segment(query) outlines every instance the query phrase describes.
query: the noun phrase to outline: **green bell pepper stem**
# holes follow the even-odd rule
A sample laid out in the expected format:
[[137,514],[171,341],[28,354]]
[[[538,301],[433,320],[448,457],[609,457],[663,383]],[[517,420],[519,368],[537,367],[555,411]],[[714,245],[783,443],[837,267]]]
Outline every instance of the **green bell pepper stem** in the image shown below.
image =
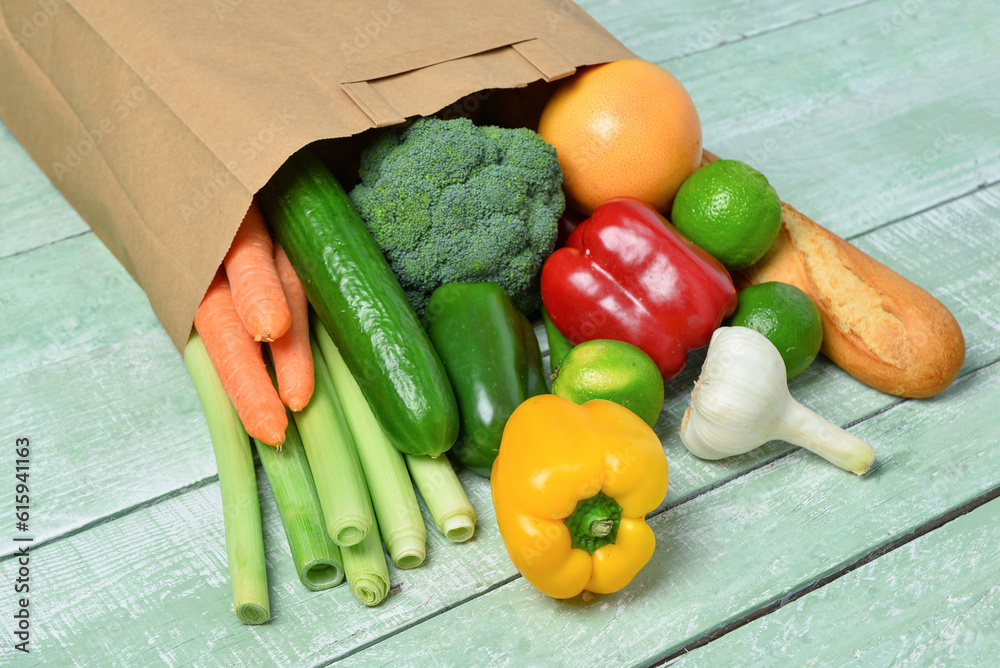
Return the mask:
[[549,351],[549,367],[552,374],[555,374],[559,365],[566,355],[574,346],[555,326],[544,307],[542,307],[541,312],[545,328]]
[[566,518],[565,523],[570,533],[572,547],[582,549],[592,554],[601,547],[615,542],[623,510],[616,501],[602,492],[598,492],[595,496],[579,501],[573,512]]

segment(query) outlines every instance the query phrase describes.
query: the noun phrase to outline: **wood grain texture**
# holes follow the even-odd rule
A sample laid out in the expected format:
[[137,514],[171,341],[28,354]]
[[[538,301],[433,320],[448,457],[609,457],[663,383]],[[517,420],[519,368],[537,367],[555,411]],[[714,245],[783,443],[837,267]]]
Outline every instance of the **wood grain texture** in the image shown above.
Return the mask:
[[994,557],[1000,550],[996,528],[1000,523],[1000,500],[995,500],[858,569],[784,607],[668,664],[677,668],[744,665],[923,666],[934,665],[995,666],[1000,637],[1000,562]]
[[[405,661],[420,665],[540,665],[548,663],[578,666],[634,665],[657,660],[710,631],[777,600],[865,556],[871,549],[906,535],[920,525],[996,487],[1000,474],[1000,436],[985,409],[1000,398],[1000,367],[994,366],[968,377],[955,388],[949,401],[906,402],[863,423],[851,431],[879,445],[880,464],[868,478],[855,477],[800,450],[650,520],[658,541],[654,557],[625,590],[589,601],[547,599],[520,578],[340,662],[343,666],[390,665]],[[963,406],[962,437],[955,438],[955,405]]]
[[[0,664],[31,665],[321,665],[355,651],[345,663],[499,664],[647,663],[720,624],[728,623],[842,568],[851,560],[1000,482],[994,409],[998,395],[997,367],[974,373],[1000,358],[998,189],[975,190],[1000,174],[997,16],[991,3],[849,0],[628,2],[589,0],[581,4],[639,54],[665,64],[690,89],[701,114],[707,147],[728,157],[741,158],[764,170],[783,198],[936,295],[957,315],[969,347],[961,385],[928,402],[901,402],[863,386],[823,359],[791,382],[792,393],[804,404],[872,439],[883,463],[873,477],[860,481],[803,452],[775,443],[742,457],[720,462],[700,462],[685,451],[675,434],[702,358],[699,352],[669,388],[658,430],[672,467],[666,510],[653,519],[662,546],[647,569],[626,591],[585,604],[551,602],[518,579],[499,542],[486,481],[464,474],[481,522],[473,543],[454,547],[430,531],[427,566],[411,571],[391,571],[394,591],[382,606],[368,611],[344,588],[312,594],[299,587],[269,493],[263,499],[273,618],[267,626],[247,630],[233,617],[225,560],[221,512],[207,432],[180,358],[153,316],[143,294],[0,124],[0,322],[15,324],[0,370],[7,392],[0,402],[0,433],[13,439],[29,427],[33,442],[34,526],[45,541],[33,554],[33,653],[26,658],[0,646]],[[912,614],[909,662],[923,666],[953,629],[967,633],[990,616],[996,603],[988,596],[968,615],[959,601],[940,609],[929,603]],[[821,628],[849,619],[847,592],[812,613],[804,635],[760,631],[758,646],[765,652],[786,649],[804,657]],[[936,570],[932,554],[919,551],[893,571],[893,583]],[[961,590],[989,593],[990,570],[970,574]],[[0,595],[0,627],[9,638],[14,600]],[[829,641],[852,657],[853,636]],[[0,556],[4,582],[14,573],[15,560]],[[995,539],[1000,530],[982,522],[983,540]],[[978,656],[974,644],[951,661]],[[0,510],[8,518],[13,504],[4,497]]]
[[673,2],[631,2],[619,0],[587,0],[578,3],[642,59],[663,62],[695,54],[786,28],[867,3],[872,0],[800,0],[789,2],[778,0],[718,0],[707,2],[684,0]]
[[[30,470],[31,519],[29,534],[39,543],[98,522],[217,475],[204,415],[185,368],[174,363],[179,356],[162,329],[135,338],[6,378],[0,398],[0,432],[9,438],[29,438],[31,443]],[[0,506],[7,517],[14,515],[14,496],[8,493]],[[0,542],[0,557],[13,553],[18,546],[9,540]],[[13,448],[2,459],[13,472]]]
[[0,218],[0,258],[19,253],[74,235],[89,233],[89,228],[53,185],[12,135],[7,127],[0,120]]
[[[258,475],[272,617],[267,625],[246,628],[234,615],[227,567],[220,493],[217,482],[197,487],[83,532],[32,550],[32,580],[39,588],[33,599],[33,653],[16,665],[90,666],[119,665],[140,667],[185,665],[218,666],[318,665],[400,630],[503,581],[511,568],[500,545],[487,485],[471,484],[475,474],[461,474],[480,519],[474,538],[464,544],[451,543],[437,531],[424,505],[420,507],[428,526],[427,561],[419,569],[401,570],[389,565],[393,593],[378,608],[366,608],[356,600],[346,584],[321,592],[310,592],[299,584],[267,480],[258,466]],[[10,638],[14,600],[0,596],[0,629]],[[5,583],[14,579],[18,566],[15,559],[0,560],[0,572]],[[14,653],[7,643],[0,647],[0,666]]]
[[[0,321],[15,324],[5,343],[5,356],[0,363],[0,380],[74,357],[94,354],[106,347],[161,332],[169,347],[173,348],[150,307],[145,294],[95,235],[88,233],[53,242],[15,256],[0,259]],[[164,354],[157,337],[148,339],[155,352],[171,365],[184,365],[175,347],[173,359]]]
[[705,146],[721,156],[743,160],[765,173],[781,198],[844,238],[886,223],[1000,179],[1000,136],[993,132],[1000,106],[1000,70],[993,65],[1000,54],[1000,43],[994,38],[1000,22],[989,0],[965,2],[908,2],[880,0],[688,57],[663,63],[687,86],[701,114]]

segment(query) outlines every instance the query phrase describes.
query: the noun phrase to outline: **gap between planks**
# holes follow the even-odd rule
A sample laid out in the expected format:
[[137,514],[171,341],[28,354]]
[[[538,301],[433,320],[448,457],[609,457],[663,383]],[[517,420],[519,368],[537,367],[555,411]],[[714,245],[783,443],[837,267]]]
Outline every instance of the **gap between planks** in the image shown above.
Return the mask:
[[[188,484],[151,498],[137,504],[123,508],[62,533],[40,541],[32,541],[30,550],[34,550],[72,537],[90,530],[96,527],[113,522],[139,511],[198,490],[218,482],[218,475],[216,474]],[[16,551],[0,557],[0,564],[18,557],[20,553]],[[256,469],[261,468],[255,454],[254,460]]]
[[935,210],[940,207],[954,203],[960,200],[984,191],[992,189],[1000,185],[1000,179],[992,181],[988,181],[977,184],[974,188],[959,194],[944,199],[936,203],[913,212],[884,222],[864,231],[845,237],[845,240],[850,241],[863,238],[872,233],[883,229],[893,225]]
[[[784,594],[778,599],[749,611],[734,621],[719,627],[690,641],[664,658],[647,665],[661,666],[742,626],[775,611],[914,540],[935,530],[993,500],[1000,497],[1000,484],[978,497],[927,522],[906,535],[887,542],[873,549],[857,560],[845,564],[831,572]],[[499,581],[485,590],[474,594],[383,635],[343,655],[316,665],[312,668],[326,668],[393,637],[440,615],[455,609],[480,597],[522,579],[521,574],[517,573],[512,576]],[[713,490],[796,452],[792,449],[735,475],[707,486],[658,509],[646,517],[654,517],[699,497]],[[1000,365],[1000,358],[964,374],[956,380],[953,387],[964,383],[982,373],[990,372]],[[911,399],[901,399],[849,424],[853,426],[917,400]]]
[[53,240],[31,247],[19,250],[4,256],[0,257],[0,261],[24,255],[40,249],[55,245],[63,242],[90,234],[93,234],[93,230],[88,227],[88,229],[66,236],[62,238]]
[[855,9],[867,5],[884,1],[882,0],[860,0],[862,1],[825,11],[818,11],[811,15],[755,31],[743,33],[734,38],[724,39],[703,48],[699,48],[671,56],[661,62],[668,63],[695,55],[703,53],[732,44],[740,43],[749,39],[774,33],[819,19]]
[[[840,579],[852,572],[919,538],[932,532],[1000,497],[1000,484],[963,505],[927,522],[906,535],[899,537],[873,549],[863,556],[782,596],[775,600],[746,613],[734,621],[720,626],[687,643],[663,658],[647,665],[651,667],[664,666],[692,651],[705,646],[732,632]],[[959,379],[956,383],[963,383],[974,376],[997,367],[1000,363],[995,361]]]
[[[689,643],[657,664],[672,660],[760,617],[770,613],[810,592],[823,586],[849,572],[974,509],[1000,495],[999,487],[973,501],[930,522],[910,535],[885,544],[862,558],[792,592],[781,599],[748,613],[739,619]],[[213,475],[123,509],[38,543],[36,548],[63,540],[144,509],[197,490],[217,482],[217,475]],[[688,502],[798,451],[794,448],[760,462],[732,476],[714,482],[674,501],[650,513],[647,517],[654,517]],[[515,574],[509,578],[499,581],[487,589],[469,596],[430,615],[385,635],[321,666],[331,665],[426,620],[459,607],[483,595],[520,579],[521,575]],[[849,240],[863,237],[875,230],[882,229],[1000,185],[999,180],[991,183],[980,184],[965,193],[946,199],[907,215],[879,225],[875,228],[850,236]],[[847,424],[845,428],[853,427],[914,400],[900,399]],[[996,359],[958,377],[956,384],[964,382],[973,376],[997,365],[1000,359]],[[10,257],[91,233],[87,230],[76,234],[16,253]],[[0,564],[17,555],[12,554],[0,558]]]

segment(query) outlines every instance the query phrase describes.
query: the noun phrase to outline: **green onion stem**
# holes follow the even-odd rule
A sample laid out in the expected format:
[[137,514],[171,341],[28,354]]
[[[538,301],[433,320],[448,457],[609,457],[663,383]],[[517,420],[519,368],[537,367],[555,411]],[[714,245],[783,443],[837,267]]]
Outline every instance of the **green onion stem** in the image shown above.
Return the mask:
[[285,440],[280,448],[275,448],[256,440],[256,448],[277,505],[295,568],[303,585],[313,591],[325,589],[338,585],[343,581],[344,573],[341,552],[326,530],[319,499],[302,442],[292,418],[290,418]]
[[390,443],[334,342],[318,319],[314,318],[312,328],[333,382],[335,392],[341,399],[360,459],[374,507],[378,525],[393,563],[400,568],[414,568],[423,563],[426,555],[426,530],[410,477],[402,453]]
[[342,553],[347,582],[351,590],[362,603],[368,606],[378,605],[388,594],[390,581],[386,559],[377,532],[370,532],[360,543],[342,548]]
[[323,357],[315,340],[311,340],[315,372],[315,390],[307,406],[292,416],[301,438],[318,494],[328,533],[336,544],[342,547],[360,543],[375,524],[375,518],[361,465],[357,455],[350,429],[346,421],[340,401],[333,389],[332,381],[324,364],[320,363]]
[[194,331],[185,347],[184,358],[204,411],[217,464],[222,500],[227,556],[233,593],[234,610],[238,619],[245,624],[262,624],[270,619],[269,600],[260,511],[255,469],[249,437],[229,399],[199,335]]
[[412,477],[440,532],[451,542],[464,542],[473,536],[477,519],[476,513],[446,454],[435,458],[425,455],[406,455],[406,461]]

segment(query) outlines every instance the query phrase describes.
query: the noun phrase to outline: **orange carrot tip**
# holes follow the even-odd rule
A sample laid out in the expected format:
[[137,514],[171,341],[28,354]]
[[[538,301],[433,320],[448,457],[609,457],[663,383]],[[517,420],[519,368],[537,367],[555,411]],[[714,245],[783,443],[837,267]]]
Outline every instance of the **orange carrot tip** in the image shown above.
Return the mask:
[[273,245],[264,216],[257,202],[253,200],[224,260],[225,269],[231,285],[232,298],[239,316],[245,327],[255,341],[273,341],[284,335],[291,323],[291,316],[274,262]]
[[278,446],[283,442],[287,425],[287,414],[264,365],[260,344],[252,339],[244,327],[237,313],[225,273],[220,267],[197,311],[194,323],[223,386],[249,435],[272,446]]
[[291,314],[291,325],[283,336],[269,344],[274,364],[280,398],[292,411],[301,411],[308,403],[313,393],[315,380],[313,359],[309,336],[308,300],[304,289],[292,265],[280,244],[275,241],[274,248],[274,262]]

